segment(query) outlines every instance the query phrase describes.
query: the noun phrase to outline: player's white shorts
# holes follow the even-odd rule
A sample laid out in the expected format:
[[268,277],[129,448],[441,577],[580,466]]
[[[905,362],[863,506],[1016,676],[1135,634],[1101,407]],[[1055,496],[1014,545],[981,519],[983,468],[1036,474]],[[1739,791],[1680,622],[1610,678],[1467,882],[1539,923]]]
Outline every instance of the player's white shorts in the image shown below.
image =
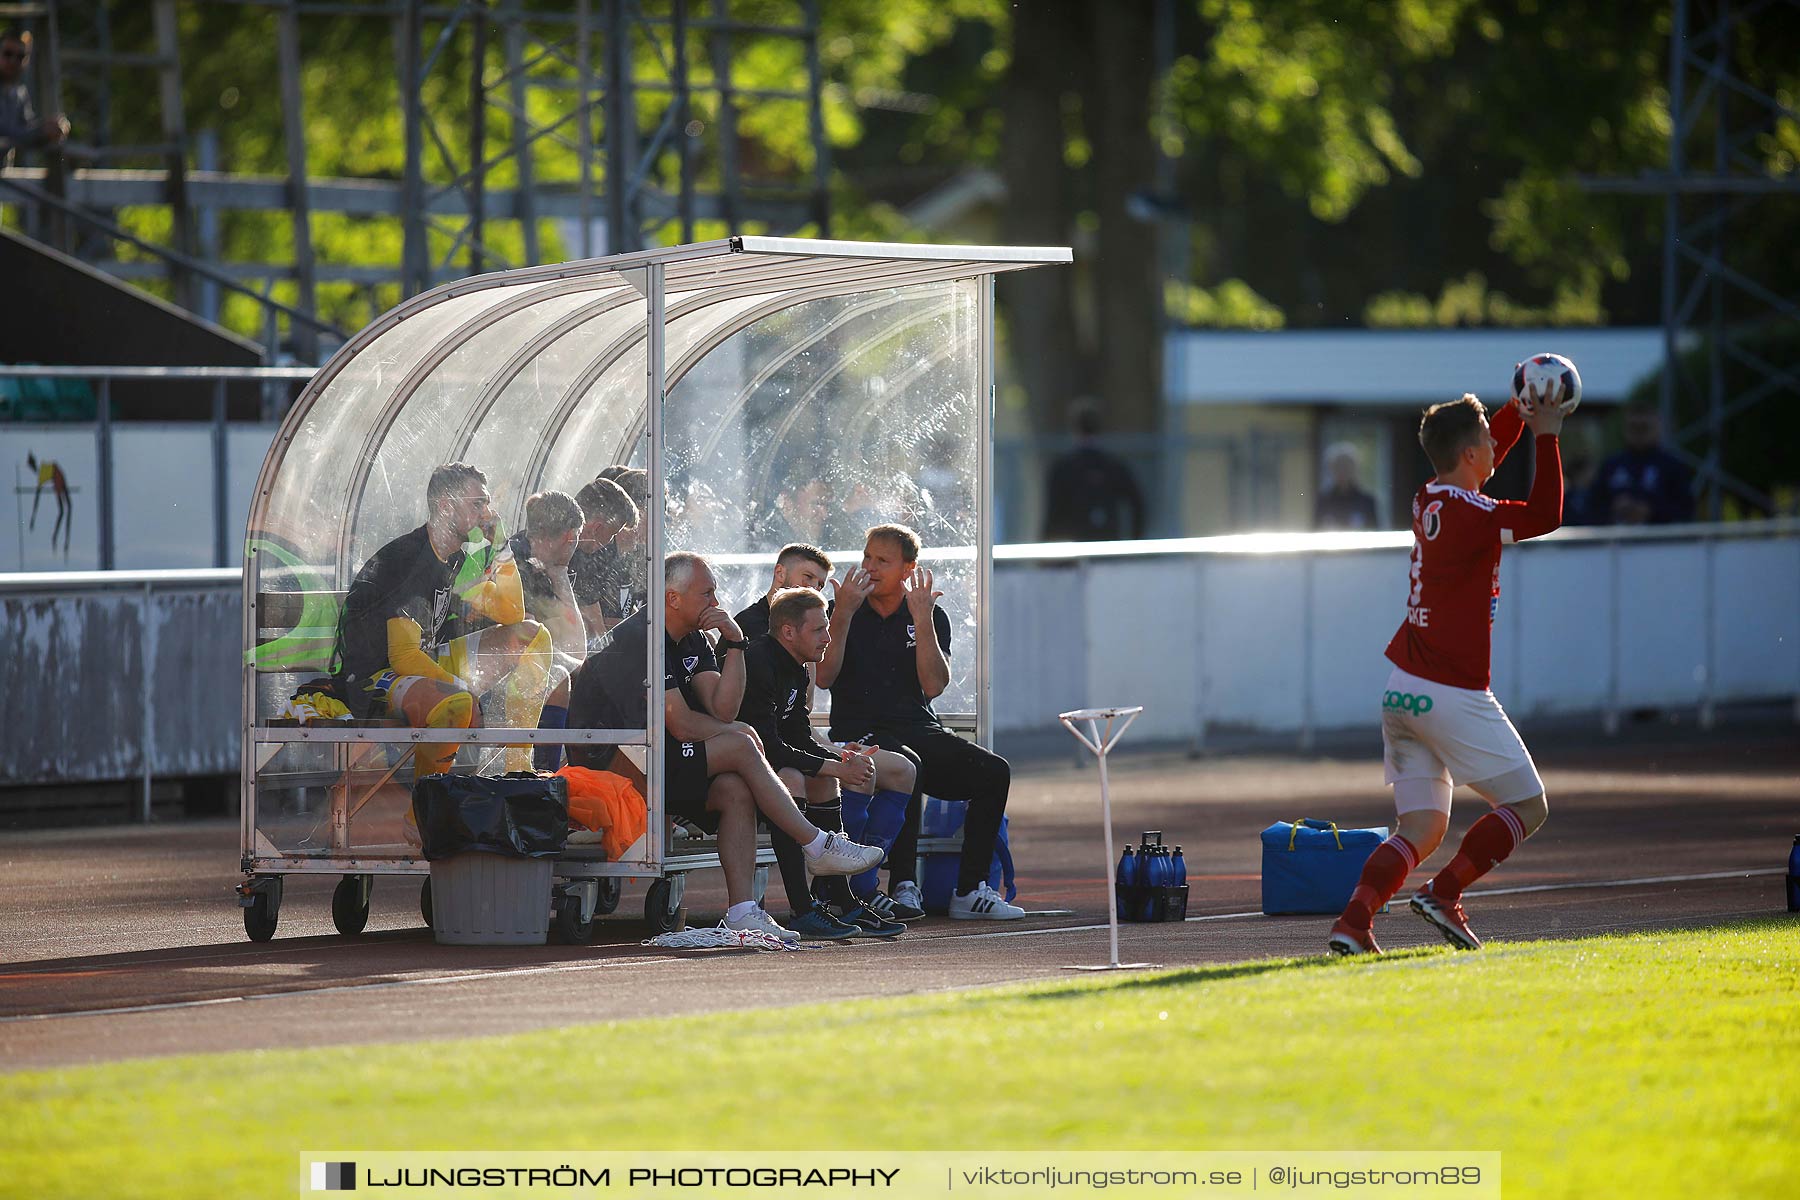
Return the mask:
[[1527,748],[1491,691],[1458,688],[1427,680],[1397,668],[1390,673],[1382,703],[1385,780],[1390,785],[1402,780],[1427,779],[1471,786],[1493,805],[1518,802],[1543,793],[1542,783]]

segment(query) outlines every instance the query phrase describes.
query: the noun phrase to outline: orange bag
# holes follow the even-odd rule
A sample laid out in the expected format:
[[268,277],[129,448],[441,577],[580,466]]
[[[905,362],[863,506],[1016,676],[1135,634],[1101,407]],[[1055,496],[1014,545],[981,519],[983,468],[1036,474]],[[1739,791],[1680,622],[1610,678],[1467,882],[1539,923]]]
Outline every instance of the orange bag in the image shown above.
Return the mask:
[[568,812],[571,823],[588,830],[602,832],[602,847],[609,860],[617,861],[647,830],[647,806],[643,797],[631,783],[617,774],[564,764],[555,774],[566,779],[569,793]]

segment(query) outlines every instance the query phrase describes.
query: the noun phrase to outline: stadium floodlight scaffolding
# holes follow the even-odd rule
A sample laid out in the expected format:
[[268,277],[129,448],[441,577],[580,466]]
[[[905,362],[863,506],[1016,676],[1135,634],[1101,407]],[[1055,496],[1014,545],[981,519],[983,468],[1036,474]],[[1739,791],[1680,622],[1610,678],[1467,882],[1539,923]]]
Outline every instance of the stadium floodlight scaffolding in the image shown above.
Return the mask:
[[988,599],[992,589],[993,275],[1072,259],[1067,248],[968,247],[841,242],[747,236],[468,278],[413,297],[362,330],[322,367],[288,413],[263,464],[250,509],[245,550],[241,895],[251,936],[271,936],[287,874],[342,874],[333,910],[341,930],[361,929],[373,876],[429,874],[405,827],[414,753],[429,742],[458,744],[456,770],[499,774],[509,745],[619,744],[647,774],[648,833],[610,858],[599,845],[573,845],[556,866],[559,912],[612,911],[623,878],[654,878],[645,910],[655,924],[678,911],[683,872],[717,862],[670,840],[663,799],[663,706],[655,701],[664,607],[650,602],[644,721],[627,729],[537,729],[487,719],[483,728],[414,729],[392,719],[322,720],[296,716],[288,701],[331,666],[342,596],[371,553],[425,521],[427,480],[437,465],[465,461],[483,470],[503,529],[522,529],[526,498],[545,489],[576,493],[609,464],[644,468],[649,502],[628,562],[641,582],[659,579],[665,551],[698,550],[718,564],[723,604],[755,599],[779,546],[795,539],[858,552],[865,526],[899,519],[919,529],[954,627],[951,683],[938,704],[953,727],[990,742]]

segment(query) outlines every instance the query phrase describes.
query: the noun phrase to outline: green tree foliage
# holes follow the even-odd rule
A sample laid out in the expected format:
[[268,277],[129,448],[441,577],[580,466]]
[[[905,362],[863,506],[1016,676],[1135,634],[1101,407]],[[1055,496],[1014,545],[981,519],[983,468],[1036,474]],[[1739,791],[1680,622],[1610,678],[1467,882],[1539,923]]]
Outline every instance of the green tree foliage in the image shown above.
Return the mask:
[[[404,168],[404,128],[394,21],[373,8],[367,13],[308,14],[300,21],[306,170],[312,178],[399,180]],[[285,177],[287,162],[278,84],[276,15],[258,6],[192,2],[178,8],[183,55],[183,118],[189,134],[216,136],[223,170]],[[992,28],[1006,19],[1001,0],[835,0],[820,6],[825,128],[831,144],[852,147],[862,136],[868,100],[899,91],[906,65],[971,25]],[[437,134],[426,133],[424,173],[428,193],[449,186],[467,167],[473,39],[467,22],[453,28],[435,15],[425,20],[421,47],[437,56],[423,80],[421,98]],[[525,105],[531,128],[557,127],[531,145],[530,160],[537,187],[578,186],[574,48],[563,25],[545,21],[533,32],[565,42],[559,54],[531,44]],[[801,101],[769,99],[739,104],[737,152],[745,181],[760,186],[804,185],[815,165],[806,107]],[[398,263],[403,239],[399,218],[319,212],[309,224],[319,263],[370,267]],[[733,85],[748,91],[803,91],[808,76],[803,44],[795,38],[743,33],[731,37]],[[689,143],[702,187],[719,184],[719,115],[711,47],[703,31],[689,30],[687,68],[696,86]],[[291,263],[294,252],[291,221],[280,212],[233,211],[222,215],[216,257],[221,261]],[[491,96],[483,118],[490,189],[511,189],[518,181],[517,160],[504,156],[513,136],[512,97],[499,36],[492,36],[481,68]],[[112,75],[110,144],[155,144],[162,134],[153,73],[128,67]],[[671,73],[666,26],[637,25],[632,34],[640,138],[647,140],[667,111]],[[400,299],[397,284],[321,283],[317,294],[321,316],[353,329]],[[862,203],[855,188],[835,189],[838,236],[914,237],[890,206]],[[155,47],[150,5],[112,5],[111,37],[117,50],[147,54]],[[525,233],[517,221],[502,215],[485,223],[483,244],[489,269],[525,263]],[[730,0],[728,17],[748,25],[796,26],[803,16],[798,0]],[[132,233],[167,245],[174,235],[167,207],[114,214]],[[467,269],[471,248],[454,243],[455,222],[445,219],[430,236],[433,261]],[[248,297],[226,297],[224,322],[253,337],[263,336],[260,307]],[[539,221],[540,257],[552,260],[579,253],[556,221]],[[91,124],[98,105],[98,80],[71,80],[71,108]],[[673,192],[677,162],[670,148],[651,167]],[[654,20],[669,16],[671,0],[649,0],[634,7]],[[526,4],[529,12],[567,17],[574,3]],[[989,87],[1006,66],[1003,52],[981,69]],[[281,280],[270,294],[290,304],[298,299],[293,283]],[[604,135],[603,113],[592,113],[596,141]],[[722,224],[697,229],[697,236],[723,236]],[[711,13],[712,4],[689,3],[690,13]],[[936,107],[940,124],[955,114],[947,105]],[[596,63],[604,44],[598,32],[591,46]],[[117,165],[162,166],[153,157]],[[605,189],[602,164],[593,183]]]
[[[1667,165],[1669,8],[1659,0],[1621,9],[1609,0],[1413,0],[1361,6],[1313,0],[1175,0],[1172,68],[1160,83],[1150,51],[1150,6],[1095,0],[834,0],[820,5],[826,130],[833,149],[833,219],[839,237],[920,238],[901,213],[919,194],[975,165],[1005,178],[999,237],[1079,246],[1083,284],[1045,282],[1055,313],[1017,323],[1022,335],[1073,356],[1046,368],[1083,391],[1100,386],[1103,356],[1152,357],[1158,321],[1314,326],[1658,320],[1661,208],[1655,200],[1585,190],[1577,176],[1632,176]],[[302,23],[307,168],[314,177],[399,178],[402,126],[392,25],[385,17],[308,15]],[[285,174],[272,13],[257,6],[193,2],[181,6],[187,129],[215,131],[227,170]],[[739,122],[742,169],[759,186],[803,183],[815,166],[803,105],[770,101],[745,105]],[[1731,50],[1746,79],[1791,107],[1800,93],[1800,28],[1762,21]],[[398,220],[316,213],[311,234],[323,262],[355,265],[398,261]],[[424,90],[428,110],[459,153],[467,137],[469,41],[463,32],[448,39]],[[791,90],[805,86],[806,60],[800,41],[743,34],[732,39],[741,87]],[[220,258],[279,262],[292,255],[292,232],[282,214],[237,212],[224,218]],[[113,143],[159,139],[153,75],[140,70],[115,77]],[[1732,169],[1790,175],[1800,161],[1800,126],[1790,117],[1737,147]],[[1738,251],[1778,263],[1800,239],[1794,214],[1773,207],[1733,235]],[[345,283],[321,288],[321,309],[339,323],[355,326],[398,297],[395,289]],[[532,151],[539,186],[575,186],[572,122]],[[703,183],[718,181],[718,104],[699,92],[690,143]],[[1186,215],[1174,253],[1133,209],[1132,199],[1152,192]],[[117,47],[142,52],[153,46],[149,5],[113,5]],[[797,22],[799,0],[730,0],[729,14],[747,22]],[[485,231],[492,265],[522,261],[525,231],[501,217]],[[526,105],[538,126],[570,114],[570,92],[532,87]],[[672,73],[649,37],[633,39],[636,77],[654,86]],[[498,103],[483,115],[490,155],[509,142],[512,119]],[[168,236],[166,208],[119,214],[146,235]],[[704,35],[691,32],[687,60],[697,83],[714,71]],[[548,220],[537,231],[546,258],[579,253]],[[566,83],[573,67],[551,54],[530,68],[535,80]],[[648,134],[668,101],[647,89],[638,124]],[[228,304],[230,323],[259,335],[250,301]],[[502,93],[500,46],[491,43],[482,73]],[[453,171],[428,154],[427,181],[441,188]],[[489,186],[511,187],[513,166],[499,161]],[[1140,279],[1120,264],[1136,257],[1155,264]],[[647,14],[666,15],[671,0],[644,0]],[[674,156],[666,152],[652,172],[669,180]],[[543,0],[530,10],[568,12],[571,4]],[[77,77],[67,84],[76,100],[93,89]],[[451,249],[448,231],[433,242],[438,258]],[[427,20],[426,45],[443,30]]]

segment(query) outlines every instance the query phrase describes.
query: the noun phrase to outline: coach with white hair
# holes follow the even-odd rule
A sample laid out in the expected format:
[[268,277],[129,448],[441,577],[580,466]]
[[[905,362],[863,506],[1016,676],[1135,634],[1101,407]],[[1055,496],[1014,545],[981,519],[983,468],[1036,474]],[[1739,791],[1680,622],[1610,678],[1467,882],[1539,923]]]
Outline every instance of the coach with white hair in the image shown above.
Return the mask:
[[[880,864],[885,852],[820,829],[809,822],[766,758],[762,742],[748,723],[712,716],[712,706],[734,718],[742,698],[744,642],[740,628],[718,604],[714,572],[699,554],[675,552],[665,558],[663,675],[665,811],[716,834],[729,905],[723,925],[734,930],[757,930],[794,942],[799,935],[779,925],[752,897],[758,815],[801,845],[813,875],[855,875]],[[648,609],[640,607],[612,630],[574,677],[568,724],[575,729],[640,729],[646,726],[649,682],[645,677],[649,630]],[[622,774],[642,789],[645,779],[614,746],[569,746],[573,765]],[[721,633],[716,645],[707,630]]]

